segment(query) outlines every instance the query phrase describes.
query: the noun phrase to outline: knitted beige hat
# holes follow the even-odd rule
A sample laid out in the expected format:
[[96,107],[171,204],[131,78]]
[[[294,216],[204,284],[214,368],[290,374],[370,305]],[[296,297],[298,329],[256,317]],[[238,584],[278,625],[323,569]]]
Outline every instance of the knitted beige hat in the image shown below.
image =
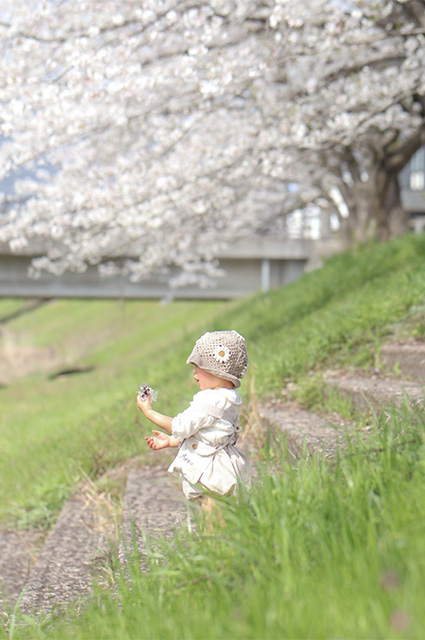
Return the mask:
[[236,389],[240,384],[240,379],[244,377],[247,371],[248,365],[248,357],[244,338],[237,332],[233,330],[229,331],[223,331],[207,332],[197,340],[197,341],[186,363],[194,365],[218,377],[231,381]]

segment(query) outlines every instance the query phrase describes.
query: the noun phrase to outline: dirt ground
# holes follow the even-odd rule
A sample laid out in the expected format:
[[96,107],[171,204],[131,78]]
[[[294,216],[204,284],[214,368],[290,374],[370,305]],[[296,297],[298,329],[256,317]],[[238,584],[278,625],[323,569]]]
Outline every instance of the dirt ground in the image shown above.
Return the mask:
[[9,345],[5,346],[0,343],[0,385],[6,385],[17,379],[36,373],[48,373],[60,367],[63,363],[61,359],[56,353],[54,349],[24,345]]

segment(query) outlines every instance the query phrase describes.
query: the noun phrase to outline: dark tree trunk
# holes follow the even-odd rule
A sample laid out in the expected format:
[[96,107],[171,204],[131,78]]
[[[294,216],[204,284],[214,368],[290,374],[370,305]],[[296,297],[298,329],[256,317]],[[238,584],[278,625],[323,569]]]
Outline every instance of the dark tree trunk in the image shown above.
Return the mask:
[[383,160],[375,165],[368,167],[368,181],[362,180],[360,167],[354,165],[354,158],[350,154],[349,161],[346,165],[350,172],[352,183],[342,185],[341,191],[348,209],[348,217],[341,219],[341,229],[343,242],[348,246],[366,242],[372,239],[383,241],[395,236],[405,233],[408,229],[409,216],[402,206],[400,185],[398,179],[398,174],[413,154],[414,148],[410,146],[405,154],[400,153],[389,157],[384,155]]
[[376,238],[380,241],[384,241],[392,237],[405,233],[408,229],[408,220],[409,216],[402,206],[401,197],[401,191],[397,175],[391,172],[387,172],[384,168],[380,168],[377,173],[377,201],[375,209],[376,229]]
[[344,244],[349,247],[354,245],[361,244],[377,237],[378,219],[383,217],[383,213],[380,201],[380,194],[377,188],[377,183],[376,179],[369,179],[368,183],[356,179],[352,185],[344,188],[344,196],[348,209],[348,217],[341,219],[341,227]]
[[[338,178],[340,190],[348,211],[347,218],[339,212],[342,239],[347,246],[363,243],[371,239],[382,241],[404,233],[408,230],[409,215],[402,206],[400,184],[397,176],[421,146],[425,145],[425,123],[407,139],[400,140],[400,135],[397,131],[376,135],[360,153],[353,147],[339,148],[337,157],[323,155],[321,158]],[[421,110],[425,121],[425,98],[418,95],[413,98]],[[364,151],[369,152],[369,156],[364,157]]]

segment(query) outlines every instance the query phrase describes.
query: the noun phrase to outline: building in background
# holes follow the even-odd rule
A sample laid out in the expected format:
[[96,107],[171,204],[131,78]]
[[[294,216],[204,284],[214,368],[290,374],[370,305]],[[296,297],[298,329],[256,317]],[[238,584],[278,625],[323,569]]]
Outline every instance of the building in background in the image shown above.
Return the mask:
[[409,214],[411,228],[417,232],[424,230],[425,226],[425,147],[421,147],[402,171],[399,176],[401,191],[401,197],[403,206]]

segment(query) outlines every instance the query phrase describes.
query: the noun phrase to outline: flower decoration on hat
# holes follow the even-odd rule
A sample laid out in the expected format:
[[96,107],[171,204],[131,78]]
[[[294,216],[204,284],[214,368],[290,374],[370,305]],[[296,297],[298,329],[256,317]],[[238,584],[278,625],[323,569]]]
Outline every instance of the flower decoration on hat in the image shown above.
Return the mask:
[[213,356],[217,362],[224,364],[225,363],[229,360],[231,353],[228,347],[227,347],[223,345],[219,345],[215,350],[213,354]]

